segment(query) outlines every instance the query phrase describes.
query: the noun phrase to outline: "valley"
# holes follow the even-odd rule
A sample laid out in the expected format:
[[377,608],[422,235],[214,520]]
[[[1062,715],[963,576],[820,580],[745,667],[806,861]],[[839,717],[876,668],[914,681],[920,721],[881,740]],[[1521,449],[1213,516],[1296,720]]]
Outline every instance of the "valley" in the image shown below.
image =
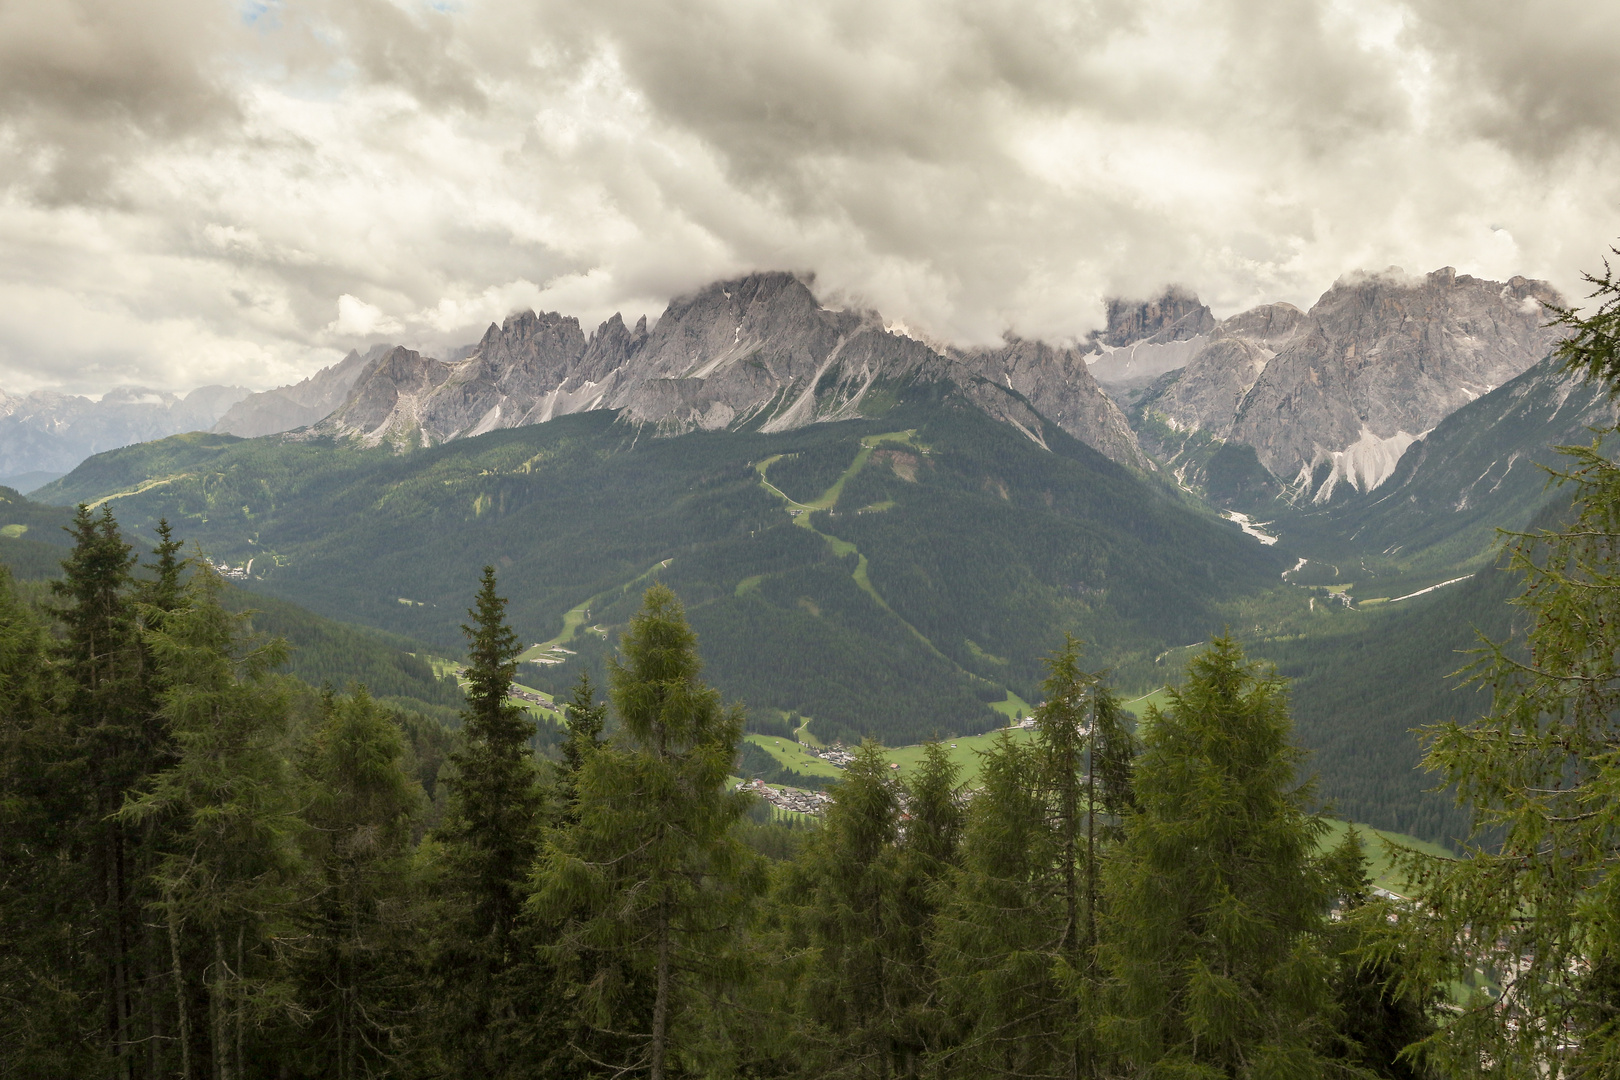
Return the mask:
[[[715,685],[758,717],[817,742],[962,740],[998,729],[1037,698],[1042,658],[1068,630],[1127,698],[1152,693],[1223,626],[1292,680],[1297,725],[1326,798],[1342,815],[1430,838],[1454,836],[1464,818],[1416,772],[1415,728],[1461,706],[1451,687],[1478,630],[1506,633],[1506,586],[1487,585],[1500,527],[1521,528],[1546,504],[1551,447],[1613,420],[1613,405],[1531,354],[1545,345],[1526,314],[1536,282],[1500,286],[1442,274],[1417,280],[1382,275],[1338,284],[1311,313],[1269,307],[1218,321],[1190,294],[1114,311],[1108,336],[1076,352],[1024,341],[974,353],[923,353],[867,316],[830,318],[801,283],[779,274],[726,283],[677,301],[654,328],[609,323],[588,338],[566,318],[513,316],[449,366],[378,346],[294,387],[242,402],[221,426],[253,431],[331,407],[329,418],[283,435],[186,434],[97,455],[37,494],[43,503],[107,505],[140,538],[164,518],[218,562],[253,568],[245,589],[329,618],[376,627],[429,653],[454,655],[469,585],[486,562],[497,568],[524,651],[521,680],[540,704],[564,694],[582,670],[600,674],[645,586],[662,581],[684,599]],[[1271,472],[1236,427],[1188,388],[1246,371],[1237,387],[1251,398],[1274,365],[1328,364],[1321,342],[1361,333],[1372,352],[1429,351],[1457,370],[1524,370],[1446,414],[1381,472],[1299,482]],[[531,401],[523,423],[409,429],[402,418],[450,408],[449,386],[494,402]],[[766,381],[722,423],[648,411],[677,383],[711,397],[747,374]],[[27,577],[51,573],[53,553],[24,499],[0,532],[0,553]],[[1445,331],[1501,304],[1499,337],[1462,349]],[[615,410],[577,396],[610,371],[636,403]],[[1428,329],[1389,330],[1379,313],[1421,311]],[[1387,640],[1422,633],[1421,662],[1385,651]],[[1237,409],[1256,423],[1259,397]]]

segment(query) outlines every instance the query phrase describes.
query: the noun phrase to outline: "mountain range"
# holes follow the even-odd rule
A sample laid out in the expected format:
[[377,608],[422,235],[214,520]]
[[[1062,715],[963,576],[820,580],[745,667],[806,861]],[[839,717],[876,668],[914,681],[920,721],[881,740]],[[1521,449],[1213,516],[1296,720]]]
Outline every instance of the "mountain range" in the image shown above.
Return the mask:
[[[715,684],[763,718],[829,739],[875,735],[890,743],[986,729],[1037,699],[1044,654],[1069,630],[1124,691],[1152,691],[1212,632],[1228,628],[1299,681],[1300,732],[1341,812],[1371,823],[1441,838],[1459,819],[1424,788],[1407,728],[1452,701],[1445,679],[1476,625],[1496,633],[1510,586],[1490,577],[1498,527],[1521,528],[1549,503],[1542,464],[1616,415],[1606,394],[1561,372],[1542,310],[1559,297],[1538,281],[1489,282],[1444,270],[1416,278],[1393,271],[1342,278],[1309,311],[1273,303],[1220,320],[1188,290],[1109,306],[1107,328],[1070,344],[1008,338],[995,348],[952,348],[918,340],[869,311],[823,307],[806,278],[760,273],[678,297],[654,323],[611,318],[590,332],[560,313],[517,312],[444,360],[388,344],[357,352],[297,385],[242,399],[207,433],[181,435],[97,455],[37,495],[56,505],[110,500],[122,524],[146,540],[160,517],[243,575],[258,594],[455,653],[467,598],[484,563],[497,566],[515,628],[530,643],[524,680],[557,694],[585,667],[599,672],[647,580],[670,583],[687,603]],[[48,546],[33,539],[50,509],[18,499],[0,506],[0,559],[48,573]],[[1390,651],[1389,634],[1422,633],[1428,650]],[[1353,703],[1398,700],[1408,705],[1396,720]]]
[[66,473],[92,454],[177,433],[210,428],[237,402],[249,394],[245,389],[205,385],[183,396],[132,386],[121,386],[110,390],[99,399],[41,391],[15,397],[0,390],[0,483],[27,491]]
[[1196,487],[1211,450],[1229,444],[1252,447],[1275,492],[1318,504],[1374,489],[1392,473],[1402,453],[1450,413],[1532,367],[1557,344],[1545,310],[1563,300],[1547,283],[1516,277],[1502,284],[1442,269],[1417,278],[1394,269],[1342,277],[1307,312],[1285,303],[1266,304],[1220,321],[1188,290],[1171,289],[1152,301],[1110,301],[1107,326],[1078,343],[1053,343],[1008,337],[998,348],[936,347],[895,330],[875,311],[824,307],[808,281],[787,273],[763,273],[711,285],[672,302],[651,328],[643,318],[631,329],[617,314],[587,334],[576,319],[556,313],[514,313],[451,361],[402,348],[374,347],[298,384],[248,398],[221,420],[215,429],[249,437],[305,427],[304,437],[335,435],[371,445],[426,446],[594,409],[612,409],[659,435],[722,429],[779,431],[871,413],[904,384],[953,384],[986,413],[1034,436],[1033,410],[1118,463],[1149,471],[1158,459]]

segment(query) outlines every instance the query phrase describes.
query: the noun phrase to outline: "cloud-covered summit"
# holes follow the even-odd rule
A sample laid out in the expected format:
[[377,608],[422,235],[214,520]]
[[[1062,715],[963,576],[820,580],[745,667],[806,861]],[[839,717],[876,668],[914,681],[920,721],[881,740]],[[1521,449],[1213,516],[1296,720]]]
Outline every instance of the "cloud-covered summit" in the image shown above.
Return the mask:
[[1156,295],[1166,282],[1185,282],[1223,317],[1265,299],[1306,304],[1355,267],[1455,265],[1466,274],[1545,277],[1570,293],[1620,230],[1620,123],[1611,107],[1620,76],[1620,9],[1592,3],[1097,0],[1093,2],[598,0],[419,2],[415,0],[158,0],[134,7],[105,0],[0,3],[0,388],[96,392],[125,381],[179,389],[219,381],[263,387],[292,382],[383,336],[439,353],[519,308],[656,315],[665,297],[750,270],[791,265],[816,272],[819,294],[881,309],[920,336],[970,347],[1018,336],[1077,341],[1104,322],[1104,297]]

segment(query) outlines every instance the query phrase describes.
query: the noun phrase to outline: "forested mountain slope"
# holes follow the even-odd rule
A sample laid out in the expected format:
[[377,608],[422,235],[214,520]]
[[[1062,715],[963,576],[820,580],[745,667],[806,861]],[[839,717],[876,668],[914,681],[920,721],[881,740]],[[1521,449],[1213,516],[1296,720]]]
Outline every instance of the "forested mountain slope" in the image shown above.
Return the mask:
[[810,716],[827,736],[878,735],[892,744],[998,724],[987,703],[1035,693],[1040,657],[1069,629],[1092,642],[1099,663],[1204,639],[1238,598],[1278,587],[1287,558],[1046,424],[1037,433],[1047,448],[968,404],[960,393],[921,390],[883,415],[778,433],[700,432],[661,440],[600,410],[402,454],[341,440],[293,442],[193,435],[101,456],[52,488],[49,497],[65,502],[109,497],[125,525],[146,532],[160,515],[234,565],[253,559],[252,586],[313,608],[451,648],[480,565],[496,564],[518,633],[537,643],[565,635],[563,664],[530,667],[535,679],[562,683],[582,662],[597,661],[650,578],[667,582],[686,600],[717,686],[752,705]]
[[1469,719],[1489,709],[1489,693],[1466,686],[1458,673],[1470,665],[1481,633],[1498,642],[1523,633],[1517,609],[1507,602],[1523,589],[1518,576],[1491,567],[1452,587],[1406,601],[1363,608],[1306,636],[1252,641],[1252,654],[1276,662],[1280,674],[1290,679],[1290,705],[1300,743],[1313,751],[1305,767],[1319,776],[1321,796],[1339,816],[1447,843],[1467,835],[1468,814],[1446,794],[1432,793],[1436,779],[1418,768],[1421,752],[1416,730],[1449,719]]

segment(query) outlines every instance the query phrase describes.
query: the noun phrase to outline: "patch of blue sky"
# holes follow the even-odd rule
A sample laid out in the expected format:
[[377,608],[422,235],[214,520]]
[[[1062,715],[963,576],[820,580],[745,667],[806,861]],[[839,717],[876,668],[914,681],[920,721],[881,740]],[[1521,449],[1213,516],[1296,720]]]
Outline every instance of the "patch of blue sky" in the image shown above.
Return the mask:
[[246,25],[269,29],[280,25],[279,13],[280,0],[237,0],[241,21]]

